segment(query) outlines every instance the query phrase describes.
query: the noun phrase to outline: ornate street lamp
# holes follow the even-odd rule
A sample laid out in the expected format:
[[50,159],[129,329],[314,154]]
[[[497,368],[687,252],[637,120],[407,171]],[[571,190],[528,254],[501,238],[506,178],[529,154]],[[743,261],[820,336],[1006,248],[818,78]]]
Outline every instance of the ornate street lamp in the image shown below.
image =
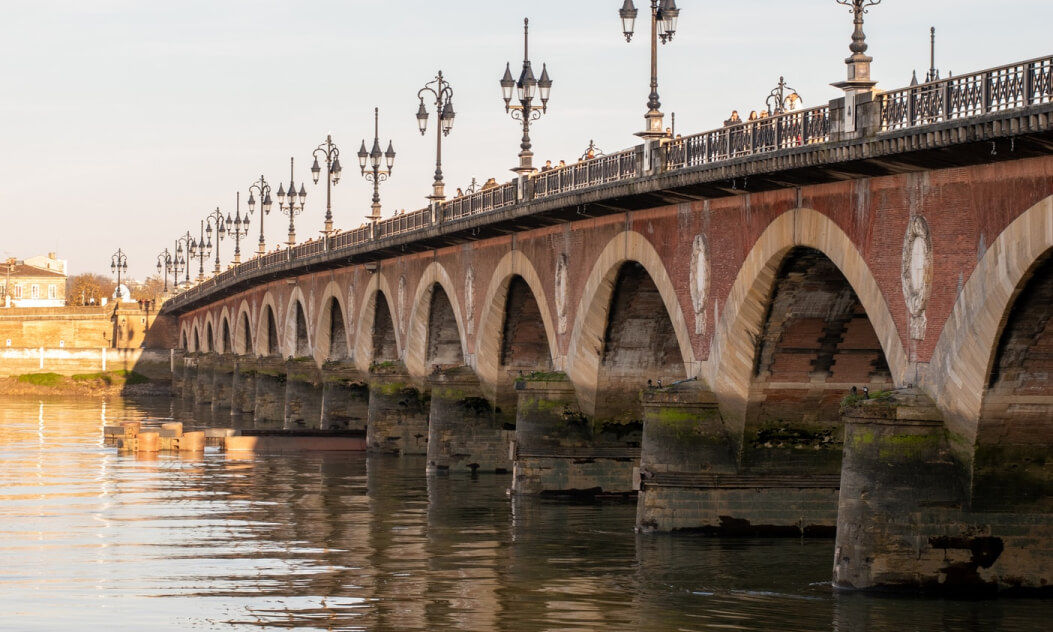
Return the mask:
[[222,213],[218,207],[206,217],[206,232],[210,244],[213,230],[213,226],[215,226],[216,236],[215,257],[214,274],[219,274],[221,270],[220,259],[220,242],[224,239],[226,231],[224,218]]
[[306,195],[306,191],[302,182],[297,193],[294,178],[294,158],[290,157],[290,179],[288,193],[284,190],[281,182],[277,194],[279,204],[279,208],[282,213],[287,215],[290,219],[287,245],[291,247],[295,245],[295,234],[294,217],[303,212]]
[[579,160],[587,160],[606,155],[599,147],[595,145],[594,141],[590,139],[589,144],[584,152],[579,158]]
[[[868,48],[865,41],[866,37],[863,30],[864,16],[868,11],[869,7],[880,4],[881,0],[834,0],[839,4],[848,6],[854,17],[854,28],[850,50],[853,54],[844,61],[848,67],[847,81],[833,84],[835,87],[839,87],[852,94],[863,91],[870,90],[877,82],[870,80],[870,64],[873,59],[865,54]],[[846,117],[849,113],[850,108],[846,108]]]
[[324,159],[326,167],[326,180],[327,184],[326,191],[326,212],[324,228],[324,234],[328,237],[332,232],[331,193],[331,187],[339,183],[342,169],[339,159],[339,149],[332,141],[331,135],[327,135],[326,140],[313,151],[314,159],[311,171],[314,184],[318,184],[320,177],[321,169],[318,159],[320,154]]
[[190,232],[187,230],[185,234],[176,239],[175,244],[175,250],[174,265],[176,272],[176,286],[178,287],[179,283],[178,281],[179,275],[185,272],[185,277],[184,284],[189,286],[190,280],[190,263],[192,256],[190,253],[190,247],[193,242]]
[[157,270],[159,274],[163,274],[163,292],[167,294],[168,288],[168,275],[173,263],[173,258],[171,252],[166,248],[158,255]]
[[232,262],[236,265],[241,263],[240,254],[240,240],[248,235],[249,225],[249,217],[248,213],[243,219],[240,213],[240,190],[236,194],[236,215],[232,218],[228,212],[226,220],[226,230],[235,240],[235,250]]
[[433,185],[433,192],[429,199],[437,202],[445,200],[443,175],[442,170],[442,138],[450,133],[455,119],[455,112],[452,104],[453,92],[452,87],[444,78],[441,69],[435,79],[428,83],[418,92],[419,106],[416,116],[422,137],[426,134],[429,114],[424,101],[424,94],[429,93],[434,97],[438,124],[436,128],[436,166]]
[[[524,18],[524,56],[523,67],[518,81],[513,79],[510,69],[510,63],[506,63],[506,70],[500,82],[506,112],[514,119],[522,122],[523,133],[519,158],[519,166],[511,170],[522,176],[533,173],[531,143],[529,133],[530,122],[538,119],[547,112],[547,103],[549,99],[552,82],[547,72],[547,67],[544,63],[540,79],[535,79],[528,53],[528,35],[529,19]],[[540,109],[533,105],[535,96],[541,100]],[[514,96],[518,99],[520,105],[510,105]]]
[[[645,115],[646,126],[644,131],[635,134],[646,139],[652,139],[664,136],[663,115],[660,111],[657,74],[657,46],[659,39],[663,45],[672,40],[676,31],[679,11],[674,0],[650,0],[651,14],[651,39],[650,92],[647,104],[648,111]],[[634,32],[635,22],[638,12],[632,0],[625,0],[619,12],[626,41],[630,42]]]
[[[367,152],[364,139],[358,154],[359,161],[362,174],[365,179],[373,184],[373,192],[370,221],[379,221],[381,209],[379,191],[379,184],[389,178],[391,174],[396,154],[390,140],[386,151],[381,153],[379,138],[379,109],[375,107],[375,133],[374,142],[371,150]],[[386,170],[381,168],[382,158],[386,166]]]
[[116,275],[117,286],[115,294],[119,304],[120,300],[123,295],[121,291],[122,281],[122,274],[126,274],[128,269],[127,261],[127,257],[121,248],[111,256],[111,273]]
[[803,104],[803,100],[794,88],[790,87],[785,81],[783,76],[780,76],[778,84],[770,93],[766,99],[767,110],[769,115],[783,114],[785,111],[798,109],[800,104]]
[[205,277],[204,272],[204,260],[211,256],[212,248],[211,237],[206,244],[205,237],[205,220],[201,220],[199,238],[197,241],[191,239],[188,250],[190,259],[198,258],[199,262],[199,273],[197,277],[198,282],[203,281]]
[[248,216],[254,212],[254,208],[256,201],[254,194],[258,195],[261,203],[260,228],[260,233],[257,254],[262,256],[265,252],[264,223],[264,216],[270,213],[272,202],[270,194],[271,190],[270,186],[262,174],[258,181],[254,182],[249,188],[248,213],[245,221],[248,222]]

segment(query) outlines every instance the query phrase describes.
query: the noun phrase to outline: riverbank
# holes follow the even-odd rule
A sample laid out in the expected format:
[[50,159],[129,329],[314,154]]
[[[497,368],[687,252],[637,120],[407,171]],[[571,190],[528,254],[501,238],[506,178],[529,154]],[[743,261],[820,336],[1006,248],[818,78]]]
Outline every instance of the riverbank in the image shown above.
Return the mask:
[[55,373],[33,373],[10,377],[0,378],[0,395],[154,395],[167,396],[171,395],[171,386],[168,381],[152,380],[136,371],[123,370],[89,373],[66,376]]

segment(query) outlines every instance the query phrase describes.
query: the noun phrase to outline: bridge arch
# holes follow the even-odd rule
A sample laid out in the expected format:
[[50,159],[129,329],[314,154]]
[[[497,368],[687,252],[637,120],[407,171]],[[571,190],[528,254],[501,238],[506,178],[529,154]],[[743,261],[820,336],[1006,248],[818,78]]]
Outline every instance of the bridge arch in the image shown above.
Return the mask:
[[219,333],[216,351],[221,354],[227,354],[232,353],[233,347],[233,336],[231,328],[229,305],[224,305],[221,311],[219,322]]
[[209,310],[204,315],[202,328],[204,336],[201,342],[203,343],[203,351],[210,353],[215,352],[216,348],[215,341],[216,330],[215,325],[215,320],[213,312]]
[[567,356],[567,371],[578,392],[579,402],[586,415],[596,414],[596,399],[599,388],[605,345],[616,286],[627,270],[626,266],[638,266],[639,270],[633,269],[633,274],[640,277],[641,282],[653,284],[668,317],[681,357],[682,365],[677,372],[680,376],[696,373],[695,359],[686,322],[672,281],[658,252],[645,236],[635,231],[624,231],[610,240],[598,256],[587,279],[578,303]]
[[[407,368],[412,375],[423,376],[429,372],[429,347],[434,347],[436,343],[447,347],[452,346],[452,338],[456,335],[460,362],[466,362],[467,352],[463,313],[455,291],[455,286],[445,268],[439,262],[432,262],[425,270],[418,283],[414,298],[406,334],[405,361]],[[448,314],[444,311],[447,304],[452,312],[453,323],[449,322]],[[434,293],[437,286],[441,289],[441,294]],[[446,353],[451,359],[458,354]],[[435,337],[441,331],[442,339]]]
[[185,353],[190,351],[189,343],[190,335],[190,323],[186,321],[181,323],[180,330],[180,347]]
[[481,316],[475,339],[476,373],[484,383],[495,384],[501,380],[500,369],[502,362],[502,350],[509,295],[514,279],[519,278],[527,287],[539,310],[550,359],[558,366],[559,347],[546,295],[538,273],[529,258],[520,251],[512,250],[499,261],[493,273],[481,306]]
[[353,346],[351,332],[347,325],[348,315],[346,299],[339,285],[334,281],[330,281],[321,295],[315,320],[314,349],[316,362],[320,365],[327,361],[345,361],[351,359]]
[[[946,420],[950,431],[961,438],[960,445],[974,446],[977,441],[982,409],[996,360],[999,344],[1018,299],[1053,245],[1053,195],[1039,202],[1020,215],[1003,230],[991,244],[964,285],[937,342],[929,367],[929,375],[934,384],[936,402]],[[968,460],[971,454],[963,454]]]
[[[365,298],[361,303],[360,311],[356,323],[353,357],[357,368],[364,372],[368,371],[371,364],[377,362],[396,361],[400,358],[402,346],[401,334],[396,324],[393,300],[394,296],[385,276],[377,271],[367,285]],[[377,332],[378,326],[383,331]]]
[[313,357],[314,355],[309,323],[308,304],[301,288],[296,285],[290,294],[287,305],[284,322],[283,348],[287,356],[295,358]]
[[769,314],[770,302],[778,273],[791,250],[803,247],[817,251],[835,266],[858,298],[875,333],[895,384],[902,385],[908,381],[909,363],[889,308],[873,274],[850,238],[833,220],[814,210],[801,208],[788,211],[774,219],[761,235],[745,259],[730,291],[714,337],[710,356],[708,378],[719,400],[726,425],[740,435],[744,428],[747,406],[757,358],[757,341],[761,339]]
[[281,329],[281,324],[278,320],[278,312],[274,295],[268,291],[261,302],[255,336],[256,352],[257,356],[282,356],[281,341],[278,333]]
[[200,330],[201,328],[199,319],[195,316],[191,329],[191,352],[196,353],[201,353],[201,335]]
[[253,343],[254,338],[252,325],[251,310],[247,300],[242,300],[238,308],[234,326],[233,341],[234,345],[232,351],[238,355],[247,355],[254,352],[255,346]]

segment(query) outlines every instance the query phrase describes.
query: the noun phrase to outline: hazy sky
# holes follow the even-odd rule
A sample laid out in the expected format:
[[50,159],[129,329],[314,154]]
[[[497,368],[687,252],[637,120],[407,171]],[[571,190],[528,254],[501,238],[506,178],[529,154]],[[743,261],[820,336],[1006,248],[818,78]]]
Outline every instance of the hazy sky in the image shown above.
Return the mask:
[[[355,153],[363,137],[372,139],[372,107],[380,106],[382,140],[393,139],[398,155],[392,180],[382,186],[383,213],[424,207],[434,167],[434,135],[422,138],[416,128],[416,91],[441,68],[454,86],[457,120],[443,148],[448,193],[475,177],[508,180],[518,152],[519,125],[505,115],[497,82],[509,60],[516,75],[522,56],[521,32],[525,6],[531,19],[531,56],[538,70],[544,60],[554,81],[549,113],[533,127],[536,164],[579,157],[591,138],[608,153],[632,145],[642,124],[648,88],[647,45],[642,18],[632,44],[624,43],[617,14],[622,0],[535,0],[527,3],[487,0],[55,0],[35,2],[0,0],[4,21],[0,49],[0,256],[26,257],[54,250],[69,260],[72,272],[108,271],[111,252],[126,249],[132,274],[139,279],[153,271],[158,252],[216,207],[232,211],[236,193],[264,173],[273,184],[288,181],[289,156],[297,158],[297,181],[307,181],[307,211],[296,220],[300,240],[319,234],[324,216],[324,187],[310,185],[310,152],[330,131],[346,155],[344,178],[333,191],[336,226],[356,227],[369,210],[371,187],[359,175]],[[782,74],[812,107],[839,95],[829,84],[844,79],[851,29],[850,11],[830,0],[679,1],[681,16],[675,41],[659,50],[660,92],[664,112],[676,111],[678,132],[686,134],[718,127],[731,110],[759,109]],[[937,67],[958,74],[1048,54],[1053,5],[1049,0],[886,0],[867,15],[867,35],[879,89],[906,86],[915,67],[923,77],[928,64],[928,26],[937,26]],[[266,220],[268,246],[285,239],[287,221],[275,208]],[[253,251],[258,237],[258,209],[244,253]],[[221,244],[224,263],[233,251],[232,241]]]

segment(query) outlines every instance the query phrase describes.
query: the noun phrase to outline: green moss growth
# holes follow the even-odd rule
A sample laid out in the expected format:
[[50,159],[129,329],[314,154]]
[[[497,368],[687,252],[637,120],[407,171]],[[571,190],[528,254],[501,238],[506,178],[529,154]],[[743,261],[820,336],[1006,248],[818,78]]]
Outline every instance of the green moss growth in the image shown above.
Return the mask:
[[38,386],[53,387],[61,385],[65,378],[57,373],[38,373],[21,375],[17,377],[18,381],[24,383]]
[[567,376],[564,372],[548,371],[536,371],[522,375],[516,377],[516,381],[533,382],[564,382],[569,380]]
[[96,381],[101,382],[107,385],[121,384],[128,385],[142,384],[150,381],[149,378],[136,372],[122,369],[108,372],[99,372],[87,374],[79,374],[71,376],[72,380],[78,382],[89,382]]
[[854,394],[848,394],[842,399],[839,410],[843,413],[849,408],[863,402],[873,400],[879,400],[884,401],[891,400],[892,396],[892,391],[877,391],[869,393],[869,398],[861,392]]

